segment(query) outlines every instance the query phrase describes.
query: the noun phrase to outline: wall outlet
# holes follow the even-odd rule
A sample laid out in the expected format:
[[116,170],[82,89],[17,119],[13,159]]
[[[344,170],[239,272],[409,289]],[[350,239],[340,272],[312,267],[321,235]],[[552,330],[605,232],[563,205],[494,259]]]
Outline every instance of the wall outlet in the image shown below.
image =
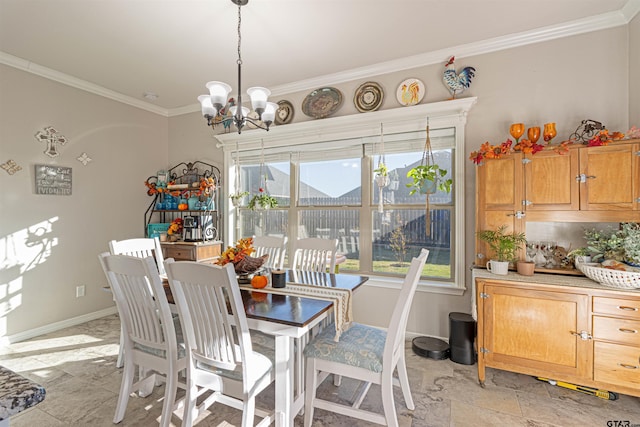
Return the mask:
[[85,295],[85,285],[80,285],[76,287],[76,296],[77,298],[86,296]]

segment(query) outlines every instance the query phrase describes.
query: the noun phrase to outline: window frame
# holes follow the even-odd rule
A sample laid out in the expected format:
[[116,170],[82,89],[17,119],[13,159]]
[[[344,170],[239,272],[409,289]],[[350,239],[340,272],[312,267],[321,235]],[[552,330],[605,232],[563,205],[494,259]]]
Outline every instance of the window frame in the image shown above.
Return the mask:
[[[455,224],[452,229],[454,250],[451,255],[457,258],[451,282],[440,282],[433,280],[421,281],[421,288],[431,292],[461,295],[465,289],[465,181],[464,177],[465,163],[465,128],[467,114],[478,98],[470,97],[415,106],[304,122],[272,127],[268,133],[261,130],[247,131],[240,134],[233,133],[215,135],[218,148],[222,148],[224,153],[224,166],[228,179],[222,181],[225,196],[234,188],[234,158],[237,152],[241,152],[241,158],[246,154],[256,155],[263,144],[270,157],[279,156],[284,159],[295,145],[297,152],[303,146],[311,147],[321,142],[325,148],[340,147],[340,140],[371,137],[379,134],[380,123],[384,123],[385,134],[421,131],[425,129],[428,121],[431,131],[444,128],[455,128],[455,156],[453,169],[454,187]],[[224,242],[235,240],[235,222],[236,210],[224,196],[223,213],[225,217]],[[371,192],[371,184],[368,177],[362,181],[363,201],[359,220],[371,222],[372,205],[365,203],[365,195]],[[402,279],[385,276],[378,277],[372,276],[367,284],[375,286],[395,287],[402,283]],[[297,234],[298,211],[309,207],[289,206],[288,236],[293,236]],[[291,162],[290,187],[296,194],[291,194],[291,200],[297,200],[297,179],[299,172],[297,162]],[[362,173],[367,175],[372,168],[373,157],[363,156]]]

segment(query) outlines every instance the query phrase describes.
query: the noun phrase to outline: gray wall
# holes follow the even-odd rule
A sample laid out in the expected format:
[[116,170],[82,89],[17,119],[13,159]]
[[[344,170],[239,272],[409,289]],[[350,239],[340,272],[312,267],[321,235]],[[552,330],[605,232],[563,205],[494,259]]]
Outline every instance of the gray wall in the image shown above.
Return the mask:
[[[166,118],[90,94],[6,66],[0,66],[0,164],[12,159],[24,168],[13,176],[0,169],[0,304],[0,338],[61,323],[114,307],[110,296],[100,288],[106,284],[96,256],[107,249],[108,240],[142,236],[143,213],[151,199],[145,195],[144,180],[161,168],[183,161],[203,160],[221,166],[223,157],[199,113]],[[497,143],[506,139],[510,122],[522,121],[529,125],[556,121],[559,140],[567,137],[585,117],[603,121],[612,130],[627,131],[630,121],[640,126],[640,83],[632,77],[639,75],[640,18],[636,17],[631,25],[458,60],[457,67],[471,65],[477,68],[476,80],[463,96],[477,96],[479,101],[468,116],[466,156],[486,140]],[[426,292],[417,294],[408,328],[410,332],[447,337],[449,311],[470,311],[470,291],[460,297]],[[395,99],[396,86],[407,77],[420,78],[427,86],[426,102],[444,101],[449,95],[441,82],[442,64],[366,79],[379,82],[385,90],[383,109],[401,108]],[[73,196],[35,196],[33,166],[36,162],[73,167]],[[385,325],[395,290],[369,287],[356,299],[355,314],[358,321]],[[32,135],[50,124],[70,139],[57,159],[49,159]],[[466,264],[473,259],[475,168],[469,161],[466,167],[467,239]],[[359,114],[353,105],[353,92],[365,80],[336,85],[345,95],[345,103],[337,115]],[[296,108],[294,122],[309,120],[299,108],[309,90],[275,98],[290,100]],[[94,160],[85,167],[75,159],[85,151]],[[81,284],[87,285],[86,297],[75,298],[75,287]]]
[[[0,164],[12,159],[23,168],[12,176],[0,169],[0,336],[13,335],[114,307],[111,295],[101,289],[107,284],[96,255],[108,250],[108,240],[143,236],[143,213],[152,199],[146,195],[145,179],[167,164],[168,142],[168,124],[166,118],[5,66],[0,65]],[[36,195],[34,188],[34,163],[72,167],[73,184],[71,196]],[[35,133],[47,126],[54,126],[69,142],[59,149],[60,155],[53,160],[43,153],[45,146],[34,138]],[[84,167],[76,158],[84,152],[93,160]],[[75,298],[77,285],[86,285],[86,297]]]

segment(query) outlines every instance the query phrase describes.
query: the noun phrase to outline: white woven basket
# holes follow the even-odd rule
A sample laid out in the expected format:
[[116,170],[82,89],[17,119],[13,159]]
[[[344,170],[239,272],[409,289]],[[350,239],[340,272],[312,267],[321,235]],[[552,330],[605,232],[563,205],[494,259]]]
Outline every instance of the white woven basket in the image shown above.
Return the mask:
[[615,270],[604,268],[598,263],[578,263],[577,266],[579,270],[589,278],[603,285],[618,288],[629,289],[640,288],[640,273]]

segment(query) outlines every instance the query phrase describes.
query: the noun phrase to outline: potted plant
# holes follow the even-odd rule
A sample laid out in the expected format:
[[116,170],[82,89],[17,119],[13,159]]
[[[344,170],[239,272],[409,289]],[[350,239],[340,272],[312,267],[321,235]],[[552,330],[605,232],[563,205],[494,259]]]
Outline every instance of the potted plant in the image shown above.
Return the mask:
[[389,178],[388,169],[384,162],[379,162],[378,167],[374,170],[375,176],[375,181],[378,187],[386,187],[389,183]]
[[228,195],[231,200],[233,206],[236,207],[241,207],[243,204],[244,198],[249,195],[249,191],[241,191],[243,192],[238,192]]
[[432,194],[439,190],[449,193],[451,191],[452,179],[444,179],[448,172],[446,169],[442,169],[436,164],[418,165],[407,172],[407,177],[412,179],[412,182],[405,185],[411,189],[410,196],[418,192],[421,194]]
[[507,274],[509,263],[515,261],[517,257],[517,253],[521,246],[526,243],[526,238],[524,233],[506,232],[507,226],[503,225],[496,230],[484,230],[477,232],[478,238],[488,244],[493,254],[490,261],[487,264],[487,268],[492,272],[499,274]]
[[574,264],[577,269],[577,264],[583,263],[587,263],[591,262],[591,254],[588,248],[584,247],[580,247],[570,251],[567,256]]
[[622,223],[617,231],[610,228],[605,230],[585,230],[585,238],[587,242],[587,249],[591,254],[593,262],[600,262],[606,260],[612,260],[625,263],[636,266],[640,263],[640,223]]
[[253,196],[250,200],[248,205],[249,209],[253,210],[260,209],[268,209],[277,207],[278,203],[276,198],[271,196],[265,192],[261,187],[259,193]]

